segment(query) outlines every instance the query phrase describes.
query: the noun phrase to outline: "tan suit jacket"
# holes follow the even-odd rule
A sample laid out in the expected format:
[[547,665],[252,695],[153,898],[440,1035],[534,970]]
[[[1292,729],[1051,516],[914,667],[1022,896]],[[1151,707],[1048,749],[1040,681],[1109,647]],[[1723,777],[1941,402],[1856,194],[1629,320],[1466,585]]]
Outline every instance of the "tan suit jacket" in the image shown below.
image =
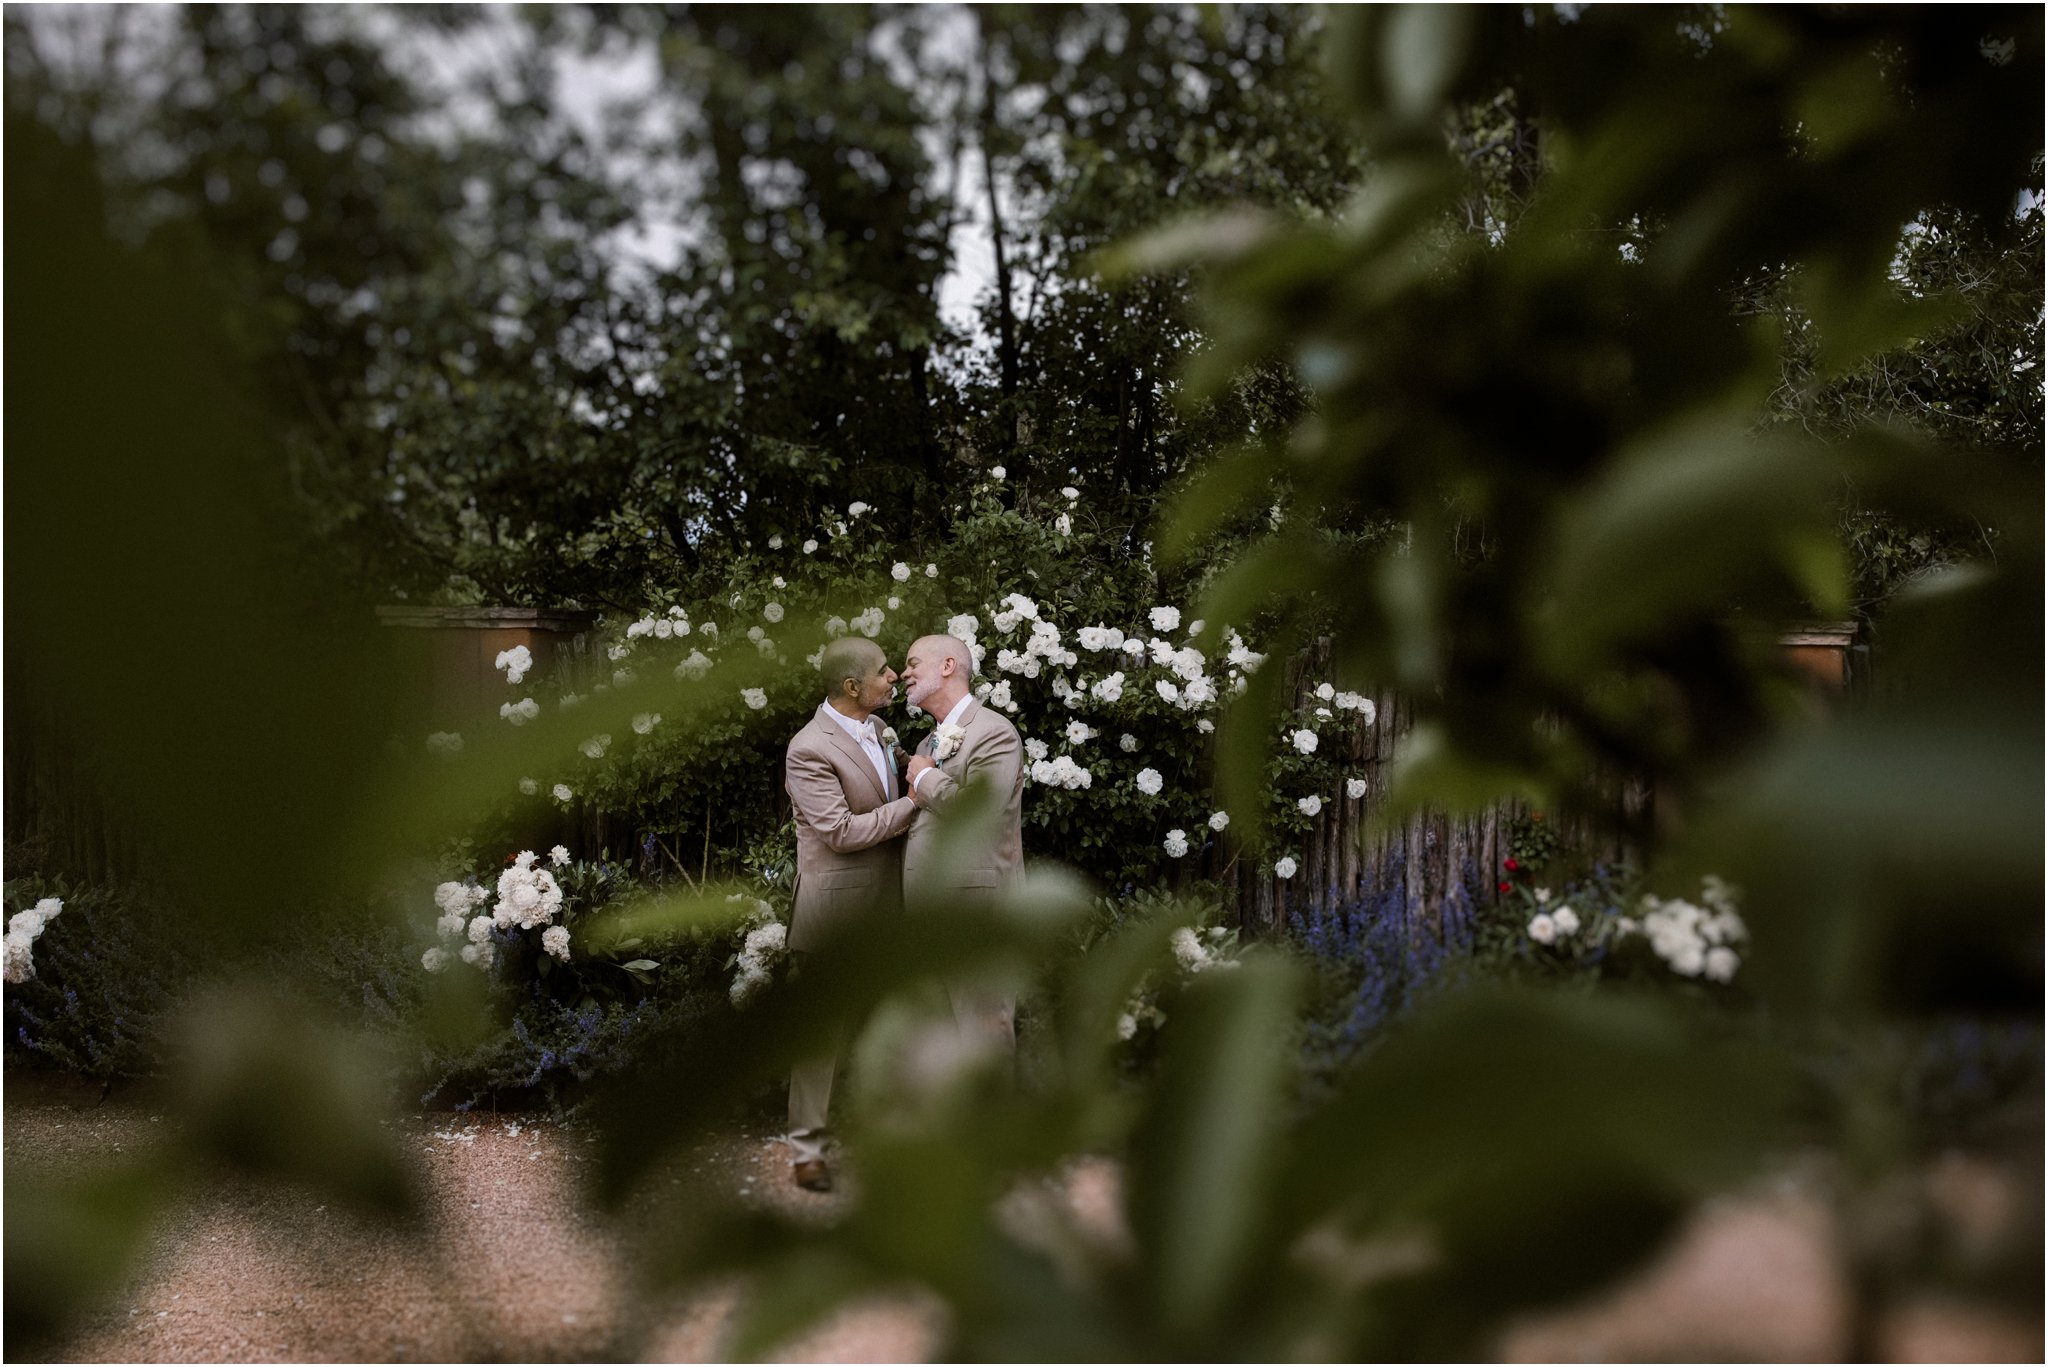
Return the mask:
[[810,951],[867,910],[901,905],[904,838],[916,810],[908,795],[891,799],[867,754],[835,721],[824,715],[824,705],[790,742],[786,752],[785,785],[794,813],[797,842],[796,879],[788,943],[791,950]]
[[[1022,874],[1021,812],[1024,775],[1024,753],[1021,738],[1008,719],[976,698],[967,703],[960,722],[964,732],[960,748],[931,771],[913,794],[918,810],[909,830],[904,859],[905,890],[913,900],[935,905],[993,901],[998,894],[1011,888]],[[939,814],[971,781],[991,783],[1002,808],[996,839],[987,850],[974,852],[963,869],[945,885],[939,885],[931,856],[938,837]],[[918,746],[918,753],[931,755],[937,728]]]

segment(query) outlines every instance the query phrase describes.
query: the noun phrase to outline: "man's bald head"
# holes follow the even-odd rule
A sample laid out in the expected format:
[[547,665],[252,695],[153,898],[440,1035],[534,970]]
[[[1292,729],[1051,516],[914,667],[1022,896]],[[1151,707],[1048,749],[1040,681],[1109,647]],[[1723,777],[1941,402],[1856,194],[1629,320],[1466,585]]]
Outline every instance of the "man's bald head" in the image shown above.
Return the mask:
[[974,672],[973,653],[966,644],[951,635],[935,634],[919,638],[910,648],[903,673],[906,683],[906,695],[912,704],[941,716],[968,693]]
[[845,699],[858,696],[863,682],[871,678],[885,661],[884,652],[876,643],[863,637],[840,637],[828,643],[821,654],[819,671],[828,699]]
[[951,660],[957,673],[964,679],[971,679],[974,672],[973,654],[970,648],[958,638],[943,633],[921,637],[911,648],[912,655],[929,658],[934,661]]

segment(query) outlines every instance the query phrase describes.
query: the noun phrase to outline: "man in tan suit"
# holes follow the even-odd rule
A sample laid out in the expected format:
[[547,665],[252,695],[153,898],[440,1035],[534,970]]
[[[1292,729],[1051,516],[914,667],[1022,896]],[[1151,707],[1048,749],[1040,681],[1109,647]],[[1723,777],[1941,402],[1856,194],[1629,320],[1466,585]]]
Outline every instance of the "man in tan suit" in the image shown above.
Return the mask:
[[[828,948],[832,939],[863,917],[901,906],[904,840],[916,810],[896,773],[893,746],[874,713],[894,697],[897,676],[873,641],[853,636],[828,643],[819,662],[827,696],[814,716],[788,744],[784,783],[793,809],[797,839],[796,877],[788,945],[799,957]],[[794,1179],[807,1190],[829,1190],[831,1183],[822,1140],[840,1050],[829,1053],[792,1069],[789,1087],[790,1144]]]
[[[959,909],[966,915],[987,907],[1016,884],[1022,873],[1021,815],[1025,752],[1017,730],[1002,714],[981,704],[972,694],[973,657],[966,644],[947,635],[921,637],[908,651],[903,677],[908,701],[939,721],[909,761],[907,775],[917,809],[904,852],[905,893],[914,905]],[[964,866],[942,871],[933,859],[941,812],[972,783],[991,786],[1000,809],[994,839],[986,849],[972,851]],[[954,1016],[963,1033],[1008,1049],[1014,1049],[1015,995],[984,985],[961,983],[947,986]]]

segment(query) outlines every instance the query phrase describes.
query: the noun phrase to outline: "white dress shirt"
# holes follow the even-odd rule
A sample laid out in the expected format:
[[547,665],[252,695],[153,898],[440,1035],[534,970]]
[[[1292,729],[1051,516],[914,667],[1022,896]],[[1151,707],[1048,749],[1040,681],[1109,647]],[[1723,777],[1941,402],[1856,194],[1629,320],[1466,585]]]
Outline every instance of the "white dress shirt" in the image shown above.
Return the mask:
[[[941,720],[939,725],[957,724],[957,720],[973,699],[973,695],[969,693],[961,698],[949,711],[946,717]],[[927,769],[921,771],[913,782],[913,791],[921,791],[921,783],[926,774],[932,771]]]
[[885,796],[893,800],[895,794],[887,754],[878,737],[878,727],[871,721],[858,721],[844,714],[828,702],[821,705],[821,711],[839,725],[861,748],[875,768]]

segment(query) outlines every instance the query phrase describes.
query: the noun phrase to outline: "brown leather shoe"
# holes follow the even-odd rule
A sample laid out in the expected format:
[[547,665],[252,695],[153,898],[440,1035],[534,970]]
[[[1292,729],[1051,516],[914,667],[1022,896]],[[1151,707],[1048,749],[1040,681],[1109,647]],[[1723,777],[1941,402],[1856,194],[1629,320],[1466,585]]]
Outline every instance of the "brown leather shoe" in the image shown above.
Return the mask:
[[808,1159],[795,1163],[793,1171],[795,1183],[804,1189],[815,1192],[829,1192],[832,1187],[831,1173],[823,1159]]

